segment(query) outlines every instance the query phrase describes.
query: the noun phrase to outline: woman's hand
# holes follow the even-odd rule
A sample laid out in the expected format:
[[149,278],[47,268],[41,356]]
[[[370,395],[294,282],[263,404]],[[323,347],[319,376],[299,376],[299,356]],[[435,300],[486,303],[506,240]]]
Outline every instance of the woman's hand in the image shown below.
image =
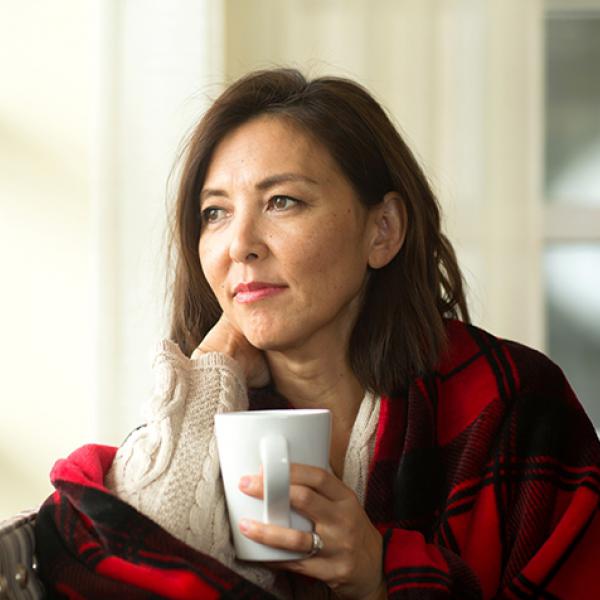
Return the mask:
[[[377,599],[386,597],[382,568],[383,539],[380,534],[370,521],[353,491],[332,474],[322,469],[306,465],[292,464],[290,471],[290,503],[292,507],[315,523],[315,530],[323,540],[323,548],[316,556],[300,560],[271,563],[272,568],[283,569],[313,577],[324,582],[341,598]],[[245,520],[240,523],[240,531],[250,539],[271,546],[308,554],[312,546],[312,535],[306,532]],[[262,475],[244,477],[240,482],[240,489],[248,495],[258,498],[263,498],[263,486]]]
[[207,334],[192,354],[192,358],[196,357],[198,353],[213,352],[220,352],[229,356],[238,362],[246,376],[247,387],[264,387],[270,380],[270,374],[267,362],[263,352],[252,346],[241,332],[223,314],[214,326]]

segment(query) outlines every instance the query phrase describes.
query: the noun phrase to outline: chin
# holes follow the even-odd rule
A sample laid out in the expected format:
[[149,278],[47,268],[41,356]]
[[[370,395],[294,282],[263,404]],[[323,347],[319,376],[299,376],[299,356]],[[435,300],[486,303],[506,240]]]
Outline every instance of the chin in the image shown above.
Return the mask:
[[279,331],[270,328],[269,330],[257,331],[244,331],[244,335],[251,345],[260,350],[265,351],[280,351],[294,346],[294,337],[290,335],[290,331]]
[[251,345],[258,349],[262,351],[273,351],[282,350],[289,346],[289,344],[287,344],[281,339],[276,336],[257,336],[255,337],[247,337],[247,338]]

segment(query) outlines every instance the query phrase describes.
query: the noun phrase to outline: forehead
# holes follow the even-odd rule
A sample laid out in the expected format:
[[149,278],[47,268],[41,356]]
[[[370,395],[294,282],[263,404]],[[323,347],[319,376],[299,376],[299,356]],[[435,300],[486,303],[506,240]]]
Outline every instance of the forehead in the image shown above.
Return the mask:
[[270,115],[261,115],[243,124],[227,134],[217,146],[211,158],[205,179],[205,185],[217,183],[221,179],[238,179],[246,177],[270,175],[280,172],[292,172],[318,178],[323,182],[343,176],[341,171],[326,147],[315,136],[288,118]]

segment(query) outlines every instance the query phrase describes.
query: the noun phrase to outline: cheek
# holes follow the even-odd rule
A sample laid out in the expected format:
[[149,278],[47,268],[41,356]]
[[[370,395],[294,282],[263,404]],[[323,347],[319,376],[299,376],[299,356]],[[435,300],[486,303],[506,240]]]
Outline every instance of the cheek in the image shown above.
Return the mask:
[[354,287],[360,283],[364,277],[366,270],[366,259],[362,250],[362,241],[356,234],[348,233],[348,229],[340,229],[335,223],[332,227],[324,228],[317,234],[306,234],[299,240],[299,244],[294,246],[295,250],[290,252],[292,244],[287,246],[287,261],[290,271],[305,281],[314,281],[319,288],[339,289],[347,286]]
[[200,243],[198,251],[201,267],[205,277],[211,288],[217,297],[218,297],[221,291],[224,287],[224,275],[219,263],[219,254],[213,250],[209,249],[207,244]]

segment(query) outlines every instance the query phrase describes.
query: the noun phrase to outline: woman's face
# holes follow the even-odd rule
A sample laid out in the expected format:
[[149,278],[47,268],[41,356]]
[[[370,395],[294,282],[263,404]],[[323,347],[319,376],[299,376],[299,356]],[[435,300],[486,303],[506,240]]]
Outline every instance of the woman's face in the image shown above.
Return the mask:
[[263,350],[284,350],[306,348],[329,348],[331,343],[346,343],[360,305],[361,290],[366,276],[370,243],[373,233],[367,210],[360,202],[351,185],[323,146],[296,126],[277,116],[260,116],[242,125],[226,136],[216,148],[207,172],[201,196],[202,228],[199,245],[199,256],[204,273],[228,319],[238,327],[252,345]]

